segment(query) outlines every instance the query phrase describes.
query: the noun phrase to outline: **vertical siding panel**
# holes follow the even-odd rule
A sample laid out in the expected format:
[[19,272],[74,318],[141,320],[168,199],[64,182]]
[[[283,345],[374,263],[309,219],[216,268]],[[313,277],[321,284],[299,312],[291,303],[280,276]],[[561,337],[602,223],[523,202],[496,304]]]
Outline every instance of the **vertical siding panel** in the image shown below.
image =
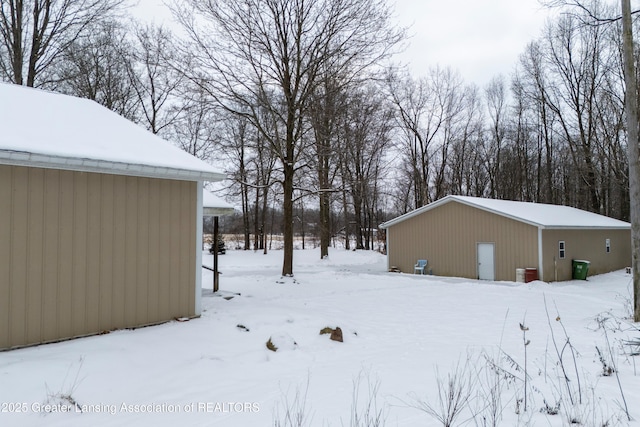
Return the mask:
[[43,266],[44,262],[43,253],[43,235],[46,219],[44,213],[44,169],[27,169],[29,174],[28,198],[28,208],[26,213],[28,224],[27,234],[28,260],[29,265],[26,290],[27,294],[26,316],[27,320],[27,343],[39,342],[43,340],[43,288],[48,282],[43,276]]
[[[484,242],[493,243],[494,239],[490,237],[488,227],[486,216],[480,216],[480,221],[482,225],[479,227],[471,215],[476,212],[470,212],[468,207],[464,206],[459,206],[452,204],[449,209],[457,212],[461,222],[464,226],[465,233],[453,233],[458,240],[460,246],[464,248],[464,255],[462,259],[462,265],[458,266],[451,264],[450,271],[454,272],[458,270],[462,267],[464,273],[469,277],[478,278],[477,263],[477,243]],[[456,225],[450,223],[451,229],[455,231]],[[438,231],[441,235],[443,231]],[[472,236],[469,240],[467,236]]]
[[101,330],[101,312],[104,310],[100,295],[101,267],[104,252],[102,248],[102,208],[101,204],[102,196],[102,179],[103,175],[97,174],[87,174],[87,222],[86,247],[88,248],[87,255],[87,268],[84,280],[86,284],[85,316],[86,320],[87,330],[93,332]]
[[28,172],[26,168],[15,167],[13,171],[11,207],[12,205],[12,221],[10,259],[11,270],[10,281],[10,298],[11,338],[12,345],[20,345],[27,344],[26,327],[26,294],[28,259],[27,243],[25,237],[27,233],[28,186]]
[[59,195],[60,189],[59,181],[60,171],[48,169],[45,172],[45,221],[43,247],[44,249],[44,266],[43,297],[44,297],[42,309],[43,313],[43,338],[45,341],[52,340],[59,338],[58,329],[58,314],[57,310],[58,288],[58,267],[60,254],[58,254],[59,228]]
[[179,181],[171,181],[170,186],[170,223],[167,229],[170,233],[170,246],[172,249],[169,291],[169,308],[171,317],[180,316],[180,289],[181,285],[180,268],[181,254],[183,249],[181,246],[180,225],[181,219],[180,192],[181,188]]
[[[451,263],[449,272],[462,268],[464,273],[469,277],[478,278],[477,263],[477,244],[481,242],[492,242],[493,239],[489,239],[487,235],[488,233],[486,219],[485,217],[480,217],[480,226],[474,221],[470,221],[468,217],[468,213],[466,209],[461,209],[457,206],[449,206],[449,209],[457,213],[459,218],[464,227],[464,233],[452,233],[456,238],[463,251],[464,256],[458,262],[463,261],[460,265],[456,267],[455,263]],[[450,223],[451,228],[456,226]],[[443,231],[438,231],[441,235]],[[472,237],[470,240],[466,236]]]
[[159,231],[159,246],[158,257],[160,260],[159,268],[160,274],[158,294],[158,314],[161,319],[166,319],[171,317],[172,313],[170,307],[170,293],[172,274],[172,265],[175,248],[171,247],[172,239],[171,221],[172,217],[171,208],[172,208],[171,199],[171,186],[169,182],[161,180],[160,184]]
[[137,278],[136,269],[140,262],[138,254],[137,232],[138,220],[138,183],[141,178],[127,177],[125,184],[126,188],[125,192],[126,200],[125,225],[126,223],[125,236],[125,251],[124,286],[125,298],[124,302],[125,322],[127,326],[135,326],[137,318],[137,287],[146,288],[146,283],[138,283]]
[[184,315],[193,315],[195,310],[191,308],[195,301],[194,286],[195,281],[193,278],[194,264],[190,261],[194,259],[194,253],[195,243],[194,239],[195,229],[194,219],[196,214],[192,208],[195,203],[193,199],[196,189],[193,182],[183,182],[183,196],[181,204],[184,214],[182,215],[187,217],[183,220],[184,227],[181,233],[184,240],[181,274],[183,283],[182,308]]
[[105,330],[111,330],[113,323],[113,277],[114,263],[113,259],[114,249],[114,185],[114,176],[104,174],[101,179],[101,198],[100,205],[102,214],[101,217],[99,244],[101,249],[100,270],[100,284],[99,288],[100,302],[100,329]]
[[178,315],[180,284],[180,278],[179,274],[181,250],[180,245],[181,241],[180,230],[180,222],[182,218],[180,210],[180,181],[171,181],[166,184],[169,190],[167,195],[169,198],[168,203],[170,215],[168,219],[167,232],[168,230],[170,244],[173,248],[170,262],[168,296],[169,308],[171,317]]
[[12,174],[13,168],[9,166],[0,165],[0,261],[0,302],[0,348],[6,348],[11,346],[10,335],[10,326],[13,321],[10,316],[10,281],[12,264],[11,261],[11,245],[12,211],[13,207],[12,198]]
[[[496,251],[496,278],[505,278],[512,262],[513,256],[515,255],[513,251],[513,244],[512,240],[517,239],[522,240],[522,236],[518,236],[514,235],[513,223],[510,221],[503,221],[503,225],[499,226],[499,222],[502,218],[495,216],[493,222],[493,226],[497,231],[499,236],[496,243],[500,244]],[[515,268],[513,274],[509,274],[511,280],[514,280],[515,276]]]
[[95,245],[88,244],[89,205],[88,194],[88,173],[75,173],[74,179],[73,198],[73,216],[72,243],[73,247],[72,262],[72,276],[71,280],[72,286],[71,305],[73,336],[81,335],[91,331],[88,325],[87,313],[86,313],[89,283],[87,276],[88,257],[98,258],[98,252]]
[[[112,254],[113,260],[112,269],[112,279],[111,283],[112,291],[112,317],[110,329],[119,328],[123,328],[127,326],[125,308],[126,304],[125,297],[125,270],[126,264],[125,260],[126,248],[126,218],[126,204],[127,200],[126,189],[126,178],[123,176],[113,176],[113,239]],[[105,209],[109,210],[109,206],[105,205]]]
[[[514,244],[514,240],[520,240],[524,242],[524,236],[518,237],[512,222],[505,222],[505,227],[498,227],[502,232],[500,241],[502,244],[500,255],[501,262],[500,269],[497,273],[499,277],[507,277],[507,275],[511,276],[511,280],[515,280],[515,267],[513,263],[519,252],[518,248]],[[496,227],[498,226],[496,221]]]
[[[549,230],[542,230],[542,245],[543,259],[542,266],[544,274],[544,279],[547,281],[555,280],[554,271],[554,258],[558,258],[558,253],[555,248],[556,243],[552,243],[550,240]],[[550,244],[554,244],[552,248],[549,247]]]
[[[495,276],[497,280],[504,279],[510,264],[512,255],[511,249],[513,239],[522,239],[522,236],[513,235],[513,226],[512,222],[495,215],[491,217],[492,228],[495,232],[496,237],[495,239]],[[511,281],[515,276],[515,270],[512,276]],[[507,238],[511,234],[511,239]]]
[[[504,273],[506,269],[505,261],[506,262],[505,256],[507,256],[507,246],[510,243],[504,239],[505,233],[510,227],[510,221],[496,215],[491,215],[487,220],[493,232],[493,237],[491,241],[494,245],[494,273],[496,280],[504,279]],[[513,236],[514,239],[519,237]],[[501,221],[501,225],[497,224]]]
[[72,284],[73,274],[73,260],[74,256],[73,239],[73,233],[75,220],[74,213],[74,180],[76,173],[68,171],[59,171],[60,182],[59,205],[58,255],[58,291],[57,295],[58,327],[58,337],[69,337],[74,335],[73,318],[73,306],[72,302],[74,297]]
[[[195,265],[197,245],[196,244],[198,240],[196,234],[197,225],[196,221],[202,221],[202,215],[197,215],[197,196],[198,184],[195,182],[189,182],[187,191],[190,197],[187,206],[189,206],[189,211],[190,225],[187,234],[190,237],[188,245],[189,255],[187,262],[187,267],[189,272],[188,276],[189,280],[188,285],[188,311],[189,315],[195,315],[195,292],[196,274],[201,274],[202,270],[201,266]],[[199,288],[196,292],[200,292]]]
[[150,235],[149,237],[150,217],[150,198],[149,194],[150,190],[149,179],[145,178],[138,178],[138,192],[137,201],[138,212],[136,230],[137,248],[136,279],[136,322],[139,324],[145,324],[150,322],[148,307],[148,300],[151,290],[149,277]]
[[189,255],[188,238],[188,229],[189,223],[188,212],[188,208],[186,204],[187,200],[187,190],[184,182],[179,182],[178,206],[179,210],[178,234],[180,250],[179,254],[178,267],[179,286],[178,289],[177,310],[180,316],[184,316],[188,315],[187,291],[186,284],[188,276],[188,272],[185,263],[185,256]]
[[193,204],[192,195],[196,192],[190,182],[183,181],[180,186],[181,190],[180,199],[181,215],[179,236],[181,240],[180,264],[179,277],[180,275],[179,304],[179,309],[182,316],[191,315],[195,312],[191,308],[191,301],[194,300],[192,273],[194,267],[190,260],[194,259],[193,256],[195,244],[192,236],[194,235],[193,226],[195,214],[191,207]]
[[[161,283],[162,277],[160,270],[162,263],[160,257],[162,252],[160,246],[160,234],[162,230],[160,223],[161,212],[160,193],[160,185],[159,180],[152,179],[149,183],[150,188],[149,197],[149,245],[148,249],[149,263],[149,276],[148,281],[149,285],[148,300],[148,304],[149,322],[154,322],[160,320],[161,316],[160,309],[159,296],[161,289]],[[164,248],[164,251],[169,251],[169,248]]]
[[[428,262],[431,266],[427,269],[433,269],[438,275],[450,270],[452,264],[455,260],[444,258],[439,258],[433,255],[434,250],[442,252],[446,252],[450,251],[452,247],[458,245],[457,236],[452,235],[448,238],[444,238],[438,233],[434,232],[433,224],[438,221],[443,221],[444,226],[448,226],[449,222],[456,219],[458,213],[454,212],[452,217],[442,216],[438,212],[434,212],[436,215],[425,217],[424,230],[421,232],[427,231],[425,238],[427,244],[423,251],[426,255]],[[415,226],[417,233],[422,222],[417,220]],[[464,250],[463,246],[458,246],[460,251]]]
[[[443,273],[439,269],[437,274],[449,274],[457,268],[462,269],[461,272],[469,277],[475,277],[475,271],[469,269],[469,263],[463,261],[469,256],[471,250],[470,246],[475,244],[478,238],[472,238],[467,242],[461,241],[461,236],[472,236],[469,232],[467,223],[463,220],[461,211],[450,209],[450,206],[444,205],[444,209],[438,212],[437,209],[430,224],[430,232],[440,243],[438,250],[446,254],[452,254],[457,253],[457,256],[444,257],[439,254],[435,257],[436,265],[442,265],[444,269]],[[450,229],[454,224],[458,224],[456,228],[461,232],[457,233],[443,233],[438,228],[438,224],[444,224],[443,229]],[[478,228],[483,228],[483,224],[478,224]]]

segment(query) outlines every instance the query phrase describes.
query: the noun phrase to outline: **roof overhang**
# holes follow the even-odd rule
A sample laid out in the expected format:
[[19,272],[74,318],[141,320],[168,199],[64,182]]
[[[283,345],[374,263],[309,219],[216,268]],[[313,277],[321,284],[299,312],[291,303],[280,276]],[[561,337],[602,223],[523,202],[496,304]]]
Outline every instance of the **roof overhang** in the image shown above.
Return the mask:
[[234,207],[214,194],[207,190],[203,190],[203,216],[217,216],[232,215],[235,211]]
[[157,166],[92,159],[60,156],[9,150],[0,150],[0,164],[17,166],[36,167],[66,170],[144,177],[190,181],[220,181],[226,178],[224,174],[207,170],[190,170],[161,166]]
[[229,208],[221,208],[203,207],[203,215],[206,216],[220,216],[231,215],[233,214],[235,210],[233,207]]

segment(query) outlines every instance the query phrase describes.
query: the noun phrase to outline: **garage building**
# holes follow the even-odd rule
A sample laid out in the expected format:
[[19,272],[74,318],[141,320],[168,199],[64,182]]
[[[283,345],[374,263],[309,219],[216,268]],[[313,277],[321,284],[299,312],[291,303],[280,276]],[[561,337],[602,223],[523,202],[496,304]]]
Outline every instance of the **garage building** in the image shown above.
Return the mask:
[[562,281],[572,279],[572,260],[590,261],[589,275],[605,273],[631,265],[631,240],[629,223],[570,207],[544,204],[499,200],[462,196],[449,196],[391,220],[381,225],[387,234],[388,268],[411,274],[418,259],[428,260],[426,271],[438,275],[490,280],[515,281],[517,269],[537,269],[538,279],[546,281]]
[[203,181],[220,181],[224,176],[212,167],[140,127],[92,101],[10,84],[0,84],[0,251],[0,350],[48,342],[113,330],[154,324],[181,317],[194,317],[200,314],[201,283],[202,207]]

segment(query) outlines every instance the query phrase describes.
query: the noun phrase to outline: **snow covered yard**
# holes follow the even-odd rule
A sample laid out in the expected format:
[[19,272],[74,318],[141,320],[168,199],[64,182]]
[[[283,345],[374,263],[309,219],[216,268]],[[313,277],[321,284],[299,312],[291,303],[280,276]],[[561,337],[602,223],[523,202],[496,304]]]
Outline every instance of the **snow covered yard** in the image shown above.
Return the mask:
[[[284,421],[284,413],[305,405],[306,426],[351,426],[353,413],[363,414],[370,402],[383,412],[387,426],[435,426],[443,424],[415,406],[438,406],[438,393],[448,387],[447,375],[457,374],[458,389],[469,390],[470,398],[454,425],[483,425],[490,409],[502,410],[502,425],[569,425],[571,417],[586,425],[639,425],[638,421],[626,422],[623,398],[615,374],[606,377],[596,347],[600,350],[607,365],[617,367],[624,397],[632,417],[640,420],[640,359],[625,355],[620,341],[640,335],[625,330],[630,324],[609,322],[607,338],[595,318],[608,312],[621,321],[629,312],[630,276],[620,271],[578,282],[520,284],[386,273],[386,259],[378,253],[333,250],[325,261],[316,250],[294,252],[295,279],[280,278],[282,252],[262,253],[231,251],[220,257],[221,293],[213,296],[211,271],[203,270],[202,318],[0,353],[0,426],[177,426],[265,426]],[[345,342],[338,343],[319,333],[323,327],[341,327]],[[269,337],[280,348],[275,353],[265,348]],[[564,353],[560,367],[552,337]],[[560,401],[559,415],[539,411],[547,405],[550,413]],[[560,373],[563,366],[569,381]],[[208,253],[204,263],[212,264]]]

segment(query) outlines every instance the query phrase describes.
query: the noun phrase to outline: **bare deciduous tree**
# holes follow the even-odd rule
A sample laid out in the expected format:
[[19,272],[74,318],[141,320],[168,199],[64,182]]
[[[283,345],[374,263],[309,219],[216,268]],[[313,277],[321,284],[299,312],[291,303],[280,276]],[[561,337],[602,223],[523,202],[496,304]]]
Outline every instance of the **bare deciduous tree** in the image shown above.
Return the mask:
[[189,91],[189,96],[182,99],[177,107],[182,112],[176,119],[171,121],[171,124],[167,131],[167,138],[173,141],[183,150],[205,161],[211,159],[215,144],[218,138],[218,116],[215,108],[206,92],[197,87]]
[[449,191],[451,150],[455,143],[468,136],[469,124],[465,110],[475,105],[467,100],[467,94],[475,94],[472,89],[465,88],[460,74],[448,68],[437,67],[430,70],[427,76],[416,80],[408,76],[389,76],[388,81],[389,94],[396,108],[399,126],[403,137],[402,149],[408,169],[406,177],[413,187],[414,199],[413,208],[417,208],[446,195]]
[[317,172],[317,190],[319,202],[319,215],[320,253],[321,258],[327,257],[331,236],[331,198],[335,190],[333,185],[338,163],[336,159],[337,132],[340,120],[344,118],[348,95],[346,88],[341,85],[338,76],[328,73],[323,73],[320,83],[311,99],[308,115],[313,131],[315,153],[310,161],[314,166]]
[[[547,102],[549,85],[543,61],[542,49],[539,42],[531,42],[520,57],[520,66],[513,81],[514,91],[518,104],[518,136],[517,143],[519,147],[523,147],[526,143],[527,134],[531,128],[535,136],[536,146],[535,158],[536,172],[532,171],[526,174],[528,180],[535,176],[535,185],[526,184],[530,187],[534,187],[532,200],[538,202],[557,203],[559,199],[556,183],[555,172],[557,168],[554,162],[554,153],[560,150],[554,138],[554,123],[558,120]],[[532,116],[530,122],[525,118],[528,114]]]
[[496,181],[500,178],[501,158],[503,154],[505,140],[507,131],[506,126],[506,84],[502,76],[498,76],[493,78],[488,84],[485,89],[485,96],[487,109],[490,122],[489,125],[489,143],[487,149],[486,163],[490,182],[490,196],[493,198],[498,198],[499,194]]
[[133,121],[138,121],[138,102],[135,91],[129,77],[129,70],[132,66],[132,50],[126,29],[117,21],[108,20],[95,23],[89,27],[90,31],[85,37],[79,38],[67,46],[58,63],[48,71],[51,81],[49,85],[56,90],[71,95],[91,99]]
[[38,86],[46,83],[46,79],[40,77],[58,60],[60,55],[86,31],[90,24],[95,22],[115,11],[123,4],[125,0],[0,0],[0,73],[4,79],[19,85]]
[[420,207],[430,202],[428,188],[431,172],[430,168],[431,164],[430,144],[435,132],[428,127],[424,128],[423,123],[426,109],[429,108],[431,87],[430,89],[425,79],[416,80],[407,75],[403,76],[390,75],[388,79],[389,92],[398,114],[398,119],[404,141],[402,145],[403,155],[406,159],[403,166],[413,192],[413,202],[407,206],[408,210]]
[[[293,275],[293,198],[296,171],[301,167],[301,156],[310,147],[304,137],[307,127],[305,116],[311,96],[317,85],[321,70],[331,68],[356,70],[365,68],[380,57],[380,50],[390,49],[403,34],[390,26],[388,8],[383,0],[323,0],[314,2],[301,0],[188,0],[174,5],[174,11],[190,39],[188,77],[200,85],[224,108],[246,117],[259,130],[265,142],[277,157],[282,168],[284,252],[282,274],[287,277]],[[269,110],[266,127],[264,116],[258,112],[258,107]]]
[[385,157],[391,144],[390,133],[392,125],[392,111],[383,98],[377,94],[377,87],[369,86],[354,92],[350,93],[348,104],[343,116],[339,132],[340,146],[341,177],[344,186],[351,199],[356,241],[356,249],[373,249],[373,229],[377,227],[377,211],[381,185],[385,170]]
[[137,96],[141,111],[142,122],[152,133],[157,134],[161,132],[175,121],[181,112],[175,96],[177,91],[182,82],[181,74],[168,65],[176,56],[176,49],[172,42],[172,33],[163,26],[145,25],[138,25],[135,30],[134,58],[135,62],[128,72]]

